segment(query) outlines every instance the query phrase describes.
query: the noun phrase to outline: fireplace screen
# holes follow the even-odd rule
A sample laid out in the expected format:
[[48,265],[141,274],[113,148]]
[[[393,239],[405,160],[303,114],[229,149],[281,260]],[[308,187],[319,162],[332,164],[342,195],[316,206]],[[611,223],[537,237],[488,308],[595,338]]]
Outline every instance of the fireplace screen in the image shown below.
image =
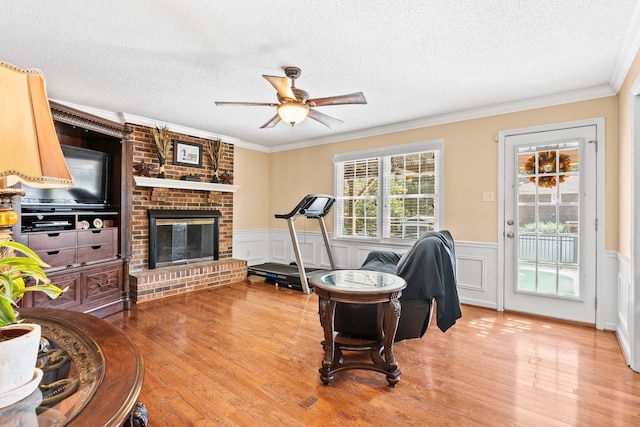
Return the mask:
[[218,211],[186,211],[164,210],[149,210],[150,221],[149,244],[150,249],[149,264],[150,269],[177,264],[218,259],[218,235],[219,231],[218,220],[220,215]]

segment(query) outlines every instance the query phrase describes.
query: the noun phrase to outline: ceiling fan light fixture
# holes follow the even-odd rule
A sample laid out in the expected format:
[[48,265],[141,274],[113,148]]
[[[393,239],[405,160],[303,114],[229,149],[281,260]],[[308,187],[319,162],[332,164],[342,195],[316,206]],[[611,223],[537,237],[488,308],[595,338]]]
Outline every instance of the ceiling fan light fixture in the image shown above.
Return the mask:
[[302,122],[307,116],[309,112],[309,108],[307,105],[297,102],[288,102],[280,105],[277,107],[278,114],[283,121],[289,123],[293,126],[298,123]]
[[310,98],[309,93],[302,89],[295,87],[295,80],[300,76],[301,70],[296,67],[284,67],[286,77],[262,75],[276,90],[278,103],[268,102],[236,102],[216,101],[215,104],[219,106],[260,106],[277,107],[277,113],[259,128],[272,128],[282,121],[289,123],[292,127],[296,124],[301,122],[307,117],[331,129],[344,122],[343,121],[324,114],[314,108],[324,106],[352,104],[366,104],[367,102],[362,92],[319,98]]

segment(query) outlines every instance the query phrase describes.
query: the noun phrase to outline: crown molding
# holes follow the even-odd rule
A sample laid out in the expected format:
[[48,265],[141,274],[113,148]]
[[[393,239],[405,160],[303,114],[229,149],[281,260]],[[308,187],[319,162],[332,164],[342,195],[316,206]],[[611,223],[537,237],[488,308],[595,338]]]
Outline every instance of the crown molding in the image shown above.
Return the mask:
[[50,106],[53,119],[59,122],[66,123],[73,126],[79,126],[83,128],[122,139],[126,139],[132,130],[125,125],[119,120],[115,121],[83,111],[73,108],[66,104],[61,104],[51,99]]
[[303,141],[297,143],[281,145],[270,148],[269,152],[275,152],[284,151],[369,137],[426,127],[516,112],[593,99],[616,95],[615,91],[608,85],[594,87],[545,96],[507,103],[450,113],[372,128]]
[[640,6],[636,8],[636,9],[633,15],[626,35],[623,41],[612,75],[610,82],[610,85],[617,94],[622,86],[631,66],[640,48]]
[[86,106],[54,99],[49,100],[61,105],[69,107],[82,112],[87,113],[100,118],[123,125],[125,124],[122,114],[108,111]]
[[200,138],[217,140],[219,139],[226,143],[235,145],[240,140],[237,138],[231,137],[224,135],[188,127],[176,124],[165,122],[131,114],[123,113],[123,116],[126,123],[144,126],[153,128],[158,127],[166,127],[169,131]]
[[116,113],[56,100],[55,102],[116,122],[152,127],[166,126],[171,131],[187,135],[209,139],[220,139],[225,142],[243,148],[268,153],[292,150],[362,138],[376,136],[444,124],[546,107],[616,95],[616,91],[609,84],[575,91],[566,92],[507,103],[439,115],[351,132],[344,133],[288,144],[271,147],[243,141],[237,138],[205,131],[125,113]]
[[126,113],[117,113],[63,101],[52,99],[50,101],[109,121],[124,125],[127,123],[141,126],[154,127],[166,126],[170,131],[186,135],[208,139],[219,139],[226,143],[234,145],[238,147],[259,151],[268,152],[268,147],[244,141],[237,138],[175,124]]

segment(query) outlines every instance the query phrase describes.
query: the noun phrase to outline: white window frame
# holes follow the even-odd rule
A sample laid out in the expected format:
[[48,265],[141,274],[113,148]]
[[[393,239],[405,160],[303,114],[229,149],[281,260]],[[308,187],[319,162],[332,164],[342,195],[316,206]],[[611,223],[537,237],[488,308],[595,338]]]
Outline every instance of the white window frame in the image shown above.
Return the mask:
[[[385,168],[386,163],[383,158],[393,156],[420,153],[430,151],[436,151],[436,178],[434,216],[434,226],[436,230],[444,229],[443,191],[444,185],[444,173],[443,169],[444,159],[444,139],[436,139],[422,142],[344,153],[335,154],[333,159],[334,167],[334,193],[336,197],[336,202],[334,220],[334,238],[340,240],[365,240],[369,242],[395,242],[409,240],[394,238],[384,238],[383,228],[387,227],[387,216],[386,209],[389,199],[387,179],[389,171]],[[349,161],[365,160],[371,158],[378,158],[379,164],[379,176],[380,186],[378,198],[378,237],[356,236],[341,236],[342,225],[339,213],[342,205],[340,201],[342,177],[338,177],[338,164]]]

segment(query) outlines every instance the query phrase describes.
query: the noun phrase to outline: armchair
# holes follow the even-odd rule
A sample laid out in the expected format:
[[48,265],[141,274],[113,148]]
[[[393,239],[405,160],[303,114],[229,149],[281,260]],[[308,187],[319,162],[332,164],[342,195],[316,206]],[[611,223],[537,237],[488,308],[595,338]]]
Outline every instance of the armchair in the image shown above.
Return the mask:
[[[386,251],[371,251],[360,269],[380,271],[394,274],[401,277],[408,283],[400,298],[401,312],[395,341],[422,337],[430,323],[434,299],[436,303],[437,326],[444,332],[453,325],[462,316],[456,285],[455,249],[453,238],[447,230],[424,233],[404,255]],[[362,337],[376,337],[377,306],[339,303],[336,306],[335,321],[335,330],[343,334]]]

